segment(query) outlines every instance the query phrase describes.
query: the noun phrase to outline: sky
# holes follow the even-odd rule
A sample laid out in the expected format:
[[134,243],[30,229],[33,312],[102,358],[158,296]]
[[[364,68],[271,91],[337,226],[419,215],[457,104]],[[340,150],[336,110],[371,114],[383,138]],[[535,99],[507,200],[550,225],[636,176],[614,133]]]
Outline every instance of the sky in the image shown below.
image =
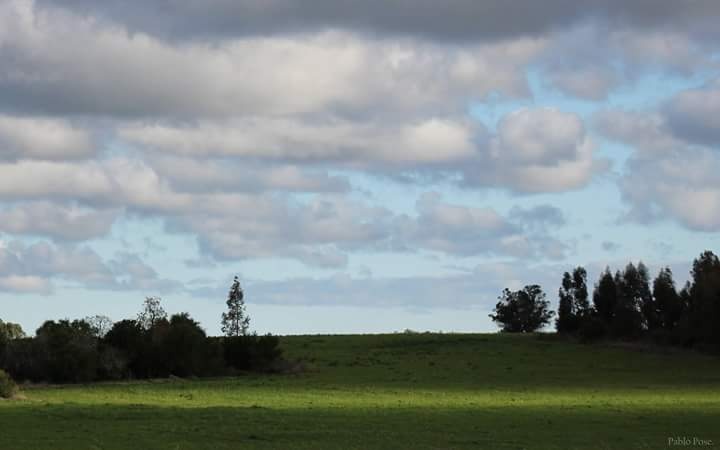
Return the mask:
[[562,273],[580,264],[588,269],[590,285],[607,265],[614,269],[642,260],[654,271],[671,266],[679,286],[685,282],[692,260],[704,250],[720,251],[720,3],[715,0],[551,0],[521,3],[495,0],[367,0],[225,0],[148,2],[137,0],[0,0],[0,319],[20,323],[30,334],[45,320],[104,314],[115,320],[135,317],[146,296],[160,296],[168,313],[189,312],[211,334],[218,334],[228,288],[237,274],[243,286],[252,329],[264,334],[367,333],[412,330],[489,332],[497,329],[488,317],[502,289],[540,283],[554,307]]

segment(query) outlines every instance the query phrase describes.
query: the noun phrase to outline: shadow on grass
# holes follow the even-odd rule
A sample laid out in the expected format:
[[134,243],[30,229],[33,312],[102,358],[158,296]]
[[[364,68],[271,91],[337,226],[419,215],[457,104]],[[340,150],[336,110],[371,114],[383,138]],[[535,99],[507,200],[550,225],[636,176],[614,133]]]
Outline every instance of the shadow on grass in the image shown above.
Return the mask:
[[624,410],[582,407],[562,408],[513,407],[448,409],[428,408],[374,408],[370,409],[330,408],[274,409],[255,407],[232,408],[228,407],[192,408],[105,405],[93,406],[74,404],[49,405],[20,402],[0,406],[0,448],[5,449],[290,449],[571,449],[642,449],[667,448],[668,437],[686,436],[712,440],[716,445],[720,444],[720,433],[717,426],[718,412],[695,409],[654,411],[650,409]]
[[632,388],[641,386],[647,389],[677,389],[720,386],[720,358],[688,352],[668,354],[603,345],[585,345],[566,339],[531,336],[493,335],[411,335],[341,336],[315,346],[302,347],[300,339],[288,339],[287,344],[289,356],[307,361],[311,372],[306,374],[304,383],[317,386],[341,385],[345,387],[384,387],[390,389],[400,386],[418,388],[451,390],[496,388],[503,389],[579,389]]

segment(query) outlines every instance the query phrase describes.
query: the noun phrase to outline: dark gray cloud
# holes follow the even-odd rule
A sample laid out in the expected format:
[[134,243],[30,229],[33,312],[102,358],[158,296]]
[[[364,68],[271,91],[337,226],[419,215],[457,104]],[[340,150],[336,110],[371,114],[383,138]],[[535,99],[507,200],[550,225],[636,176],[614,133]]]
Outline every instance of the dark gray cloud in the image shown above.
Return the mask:
[[519,3],[500,0],[451,0],[440,2],[432,0],[372,0],[360,2],[352,0],[212,0],[201,2],[189,0],[165,0],[148,3],[140,0],[109,0],[101,2],[90,0],[38,0],[38,5],[73,9],[82,14],[99,16],[127,27],[132,32],[138,31],[178,39],[275,34],[332,28],[347,29],[381,35],[411,35],[446,41],[490,40],[527,35],[536,35],[583,22],[596,20],[625,27],[670,28],[690,29],[697,33],[716,35],[715,20],[720,13],[720,6],[715,0],[700,0],[681,2],[674,0],[603,0],[551,0]]
[[704,147],[717,150],[720,139],[720,79],[716,78],[697,88],[682,90],[664,102],[658,110],[642,111],[608,110],[595,114],[594,124],[599,131],[608,137],[629,144],[645,155],[658,155]]
[[709,146],[720,150],[720,79],[717,79],[700,88],[686,90],[673,97],[667,104],[664,109],[665,120],[671,132],[679,138],[694,143]]

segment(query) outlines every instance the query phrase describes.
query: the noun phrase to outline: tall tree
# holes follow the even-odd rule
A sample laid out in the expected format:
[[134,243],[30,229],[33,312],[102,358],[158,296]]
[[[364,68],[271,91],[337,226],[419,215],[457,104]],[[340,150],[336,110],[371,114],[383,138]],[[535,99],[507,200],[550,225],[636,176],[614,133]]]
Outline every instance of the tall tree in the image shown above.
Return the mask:
[[614,313],[617,302],[617,286],[608,266],[605,270],[601,275],[594,289],[593,296],[593,303],[595,312],[606,324],[610,324],[614,316]]
[[110,330],[113,326],[113,321],[108,317],[104,315],[96,315],[92,316],[88,316],[82,319],[90,325],[92,329],[94,334],[100,339],[104,337]]
[[623,272],[617,271],[615,277],[615,283],[617,287],[617,301],[614,311],[614,316],[611,323],[611,330],[616,337],[627,338],[633,338],[639,336],[643,330],[643,318],[640,307],[645,290],[649,292],[649,288],[642,274],[634,264],[628,263]]
[[9,322],[5,322],[0,319],[0,367],[4,364],[4,360],[6,349],[9,344],[11,340],[20,339],[25,337],[25,334],[20,325],[13,323]]
[[0,318],[0,337],[3,337],[8,340],[25,338],[25,334],[20,325],[15,323],[9,322],[3,322]]
[[554,312],[549,310],[549,304],[544,293],[539,285],[527,285],[524,289],[516,291],[504,290],[494,310],[494,314],[488,316],[501,327],[503,331],[527,333],[536,331],[540,329],[551,322]]
[[579,266],[573,270],[572,279],[573,277],[573,285],[574,301],[576,308],[576,312],[580,319],[590,314],[590,310],[591,310],[588,299],[587,278],[587,272],[583,267]]
[[648,269],[641,260],[637,265],[638,282],[636,295],[638,299],[643,318],[643,326],[649,331],[651,331],[659,328],[659,320],[657,306],[656,302],[650,287],[650,277]]
[[714,346],[720,349],[720,260],[713,252],[705,251],[698,258],[694,260],[691,272],[691,280],[687,288],[687,297],[689,301],[689,323],[694,339],[705,346]]
[[557,332],[560,333],[571,333],[577,330],[577,318],[573,300],[573,280],[569,272],[565,272],[558,293],[559,297],[558,316],[555,323]]
[[588,301],[587,282],[586,283],[587,273],[583,267],[579,266],[573,270],[572,275],[566,271],[563,275],[563,278],[559,292],[560,301],[558,311],[558,317],[556,321],[556,328],[559,333],[573,333],[579,330],[582,320],[589,316],[590,308]]
[[226,303],[227,307],[227,312],[222,313],[222,331],[227,336],[238,336],[247,334],[249,327],[250,318],[246,312],[244,300],[244,294],[237,276],[235,276],[233,283],[229,291]]
[[656,304],[658,325],[661,328],[669,331],[675,329],[679,322],[683,314],[684,310],[683,303],[676,289],[672,271],[668,266],[660,270],[653,283],[653,295]]
[[143,310],[138,314],[137,321],[141,328],[145,330],[151,330],[158,322],[167,320],[167,314],[160,304],[162,298],[154,296],[146,297],[146,298],[143,304]]

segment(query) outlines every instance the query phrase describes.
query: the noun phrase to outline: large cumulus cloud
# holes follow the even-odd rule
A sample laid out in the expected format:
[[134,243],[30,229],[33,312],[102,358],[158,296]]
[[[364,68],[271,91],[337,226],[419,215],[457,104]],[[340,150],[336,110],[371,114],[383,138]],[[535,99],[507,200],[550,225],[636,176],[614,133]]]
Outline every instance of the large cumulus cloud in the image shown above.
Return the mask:
[[713,81],[701,87],[682,91],[672,97],[657,111],[606,111],[596,116],[596,123],[600,131],[610,138],[629,144],[635,150],[628,162],[627,171],[621,183],[622,192],[630,207],[628,218],[646,223],[668,218],[675,219],[691,229],[707,231],[720,231],[720,178],[717,174],[720,169],[720,155],[717,138],[719,128],[716,113],[720,111],[717,81]]

